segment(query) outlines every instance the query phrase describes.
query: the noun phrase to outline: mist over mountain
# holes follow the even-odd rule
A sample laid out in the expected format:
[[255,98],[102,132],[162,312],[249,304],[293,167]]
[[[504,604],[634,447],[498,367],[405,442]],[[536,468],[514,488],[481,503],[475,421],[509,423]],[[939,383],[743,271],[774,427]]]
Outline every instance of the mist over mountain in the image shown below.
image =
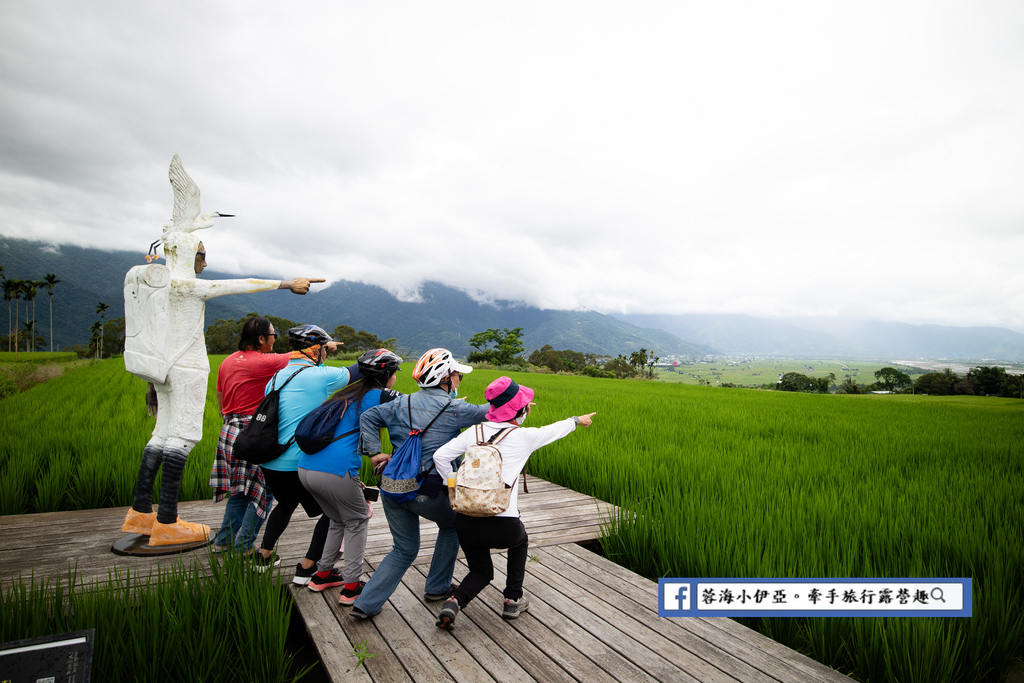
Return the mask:
[[[663,358],[672,355],[698,357],[708,354],[847,358],[908,359],[912,358],[1024,361],[1024,335],[1004,328],[921,325],[830,317],[761,318],[747,315],[705,314],[603,314],[591,311],[543,310],[514,301],[478,302],[467,293],[438,283],[424,283],[418,302],[401,301],[380,286],[340,280],[302,297],[283,291],[221,297],[207,302],[206,325],[221,319],[237,319],[252,311],[302,322],[313,322],[331,330],[340,323],[368,331],[383,339],[395,337],[404,351],[421,352],[434,346],[445,346],[462,357],[470,352],[469,338],[485,329],[522,327],[527,352],[550,343],[552,347],[614,356],[647,347]],[[106,251],[0,237],[0,263],[7,278],[42,280],[46,273],[54,273],[60,279],[53,302],[54,337],[58,348],[87,343],[99,300],[110,305],[106,319],[123,316],[123,278],[130,267],[146,263],[140,252]],[[34,304],[38,331],[49,339],[49,299],[45,288],[40,288]],[[206,270],[203,279],[226,279],[240,276]],[[26,301],[18,301],[18,321],[25,322]]]
[[[645,329],[593,311],[544,310],[514,302],[479,303],[464,292],[436,283],[423,284],[418,302],[401,301],[380,286],[341,280],[300,297],[284,290],[222,297],[207,301],[206,325],[221,319],[237,319],[252,311],[318,324],[330,331],[342,324],[373,333],[383,339],[395,337],[403,350],[418,353],[440,345],[463,357],[470,352],[469,338],[487,328],[523,328],[523,339],[527,352],[545,346],[615,356],[643,348],[653,349],[660,355],[704,356],[705,350],[661,330]],[[100,300],[110,305],[106,319],[123,316],[123,282],[125,273],[133,266],[146,264],[142,253],[118,251],[111,252],[64,245],[57,247],[37,242],[0,237],[0,263],[7,278],[41,280],[46,273],[54,273],[63,282],[56,287],[53,303],[54,336],[57,347],[88,343],[90,325],[97,319],[96,305]],[[44,287],[35,297],[37,329],[49,339],[49,299]],[[223,279],[240,277],[207,269],[202,279]],[[25,302],[21,300],[19,320],[25,321]],[[262,277],[257,272],[245,276]]]
[[922,358],[1024,361],[1024,335],[1004,328],[990,327],[960,327],[898,323],[831,317],[760,318],[746,315],[709,314],[661,315],[615,314],[616,318],[643,327],[656,327],[701,346],[726,355],[900,359]]

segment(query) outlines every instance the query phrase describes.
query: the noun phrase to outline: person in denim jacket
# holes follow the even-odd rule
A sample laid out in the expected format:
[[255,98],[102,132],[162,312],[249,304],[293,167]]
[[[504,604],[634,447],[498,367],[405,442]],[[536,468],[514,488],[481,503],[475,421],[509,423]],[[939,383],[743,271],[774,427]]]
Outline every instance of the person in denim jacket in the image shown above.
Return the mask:
[[[379,430],[386,427],[396,452],[414,427],[421,430],[447,405],[449,406],[421,437],[422,454],[420,471],[424,476],[416,499],[405,503],[398,503],[387,497],[382,497],[382,504],[393,538],[393,548],[381,562],[355,602],[351,614],[357,618],[365,619],[378,614],[418,555],[420,544],[419,521],[422,516],[438,525],[438,533],[425,587],[425,600],[432,601],[446,600],[453,592],[452,579],[459,547],[455,524],[455,514],[450,508],[446,486],[434,469],[433,454],[441,446],[459,434],[461,430],[483,422],[489,409],[488,404],[476,405],[454,400],[463,375],[472,371],[471,367],[457,363],[449,350],[438,348],[424,353],[414,368],[413,377],[421,388],[407,400],[395,401],[367,409],[360,417],[360,452],[371,457],[379,456],[381,449]],[[409,423],[409,405],[411,406],[413,428]],[[383,469],[386,459],[377,466],[378,473]]]

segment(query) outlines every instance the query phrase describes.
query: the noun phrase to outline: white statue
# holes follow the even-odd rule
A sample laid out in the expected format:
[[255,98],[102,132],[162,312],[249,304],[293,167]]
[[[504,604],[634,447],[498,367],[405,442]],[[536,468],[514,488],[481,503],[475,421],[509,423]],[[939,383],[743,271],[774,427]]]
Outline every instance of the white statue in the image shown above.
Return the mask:
[[[200,215],[200,191],[185,170],[177,154],[171,161],[169,175],[174,194],[172,225],[164,225],[162,240],[166,265],[154,264],[133,267],[125,277],[125,304],[126,334],[124,360],[128,371],[154,384],[158,403],[156,427],[143,452],[132,508],[127,512],[122,532],[150,535],[149,546],[206,543],[211,535],[208,525],[187,522],[177,517],[177,499],[181,476],[188,454],[201,438],[209,368],[203,329],[206,300],[225,295],[287,288],[297,294],[306,294],[310,283],[325,280],[297,278],[289,281],[250,279],[207,281],[195,278],[206,267],[204,245],[192,232],[213,226],[213,218],[223,215],[215,212]],[[162,463],[163,469],[158,513],[152,510],[153,481]]]

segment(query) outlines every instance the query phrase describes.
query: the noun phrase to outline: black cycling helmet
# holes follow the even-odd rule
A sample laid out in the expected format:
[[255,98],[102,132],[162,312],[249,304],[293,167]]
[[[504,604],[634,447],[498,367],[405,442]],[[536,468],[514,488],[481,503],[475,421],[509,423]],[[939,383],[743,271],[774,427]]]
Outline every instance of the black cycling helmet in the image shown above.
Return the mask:
[[368,351],[360,356],[357,362],[360,373],[365,376],[376,379],[383,385],[391,375],[400,370],[400,366],[404,359],[388,349],[380,348]]
[[315,325],[307,324],[294,327],[288,330],[289,346],[294,350],[301,350],[309,348],[313,346],[325,344],[333,340],[325,330]]

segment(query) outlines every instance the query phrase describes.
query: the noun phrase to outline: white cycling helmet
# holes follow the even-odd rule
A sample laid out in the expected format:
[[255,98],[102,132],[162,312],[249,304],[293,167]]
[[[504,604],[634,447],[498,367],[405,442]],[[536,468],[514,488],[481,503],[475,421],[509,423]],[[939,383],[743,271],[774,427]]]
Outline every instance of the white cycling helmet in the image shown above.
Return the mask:
[[425,388],[437,386],[453,372],[460,372],[464,374],[472,372],[472,367],[458,363],[447,349],[437,348],[428,351],[419,359],[412,373],[413,378],[419,386]]

